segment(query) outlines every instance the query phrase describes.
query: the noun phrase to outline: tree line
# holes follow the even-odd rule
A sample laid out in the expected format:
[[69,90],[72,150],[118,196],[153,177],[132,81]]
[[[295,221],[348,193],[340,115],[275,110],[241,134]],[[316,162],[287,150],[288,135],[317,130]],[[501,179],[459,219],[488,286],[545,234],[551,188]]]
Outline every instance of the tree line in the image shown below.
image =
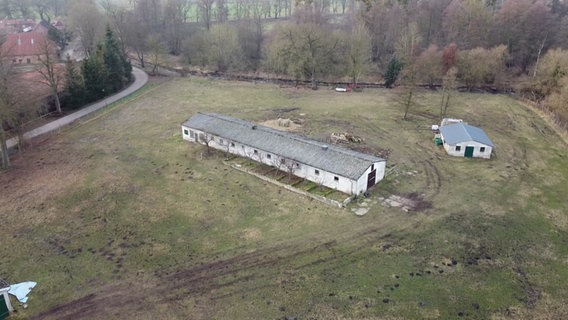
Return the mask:
[[[319,81],[351,81],[355,87],[361,78],[382,81],[388,87],[401,85],[404,89],[401,96],[405,119],[412,107],[414,90],[418,84],[441,88],[440,116],[446,114],[456,87],[501,89],[510,87],[555,112],[563,122],[568,119],[567,92],[566,47],[568,43],[568,3],[559,0],[220,0],[78,0],[0,0],[0,10],[8,17],[23,17],[27,14],[47,20],[63,16],[69,32],[80,40],[85,60],[81,64],[68,60],[64,95],[69,106],[78,106],[111,92],[126,81],[130,68],[124,53],[136,58],[143,67],[155,68],[167,54],[177,56],[188,67],[222,72],[271,73],[297,80],[309,81],[315,90]],[[104,53],[111,46],[117,54]],[[114,40],[110,44],[109,33]]]

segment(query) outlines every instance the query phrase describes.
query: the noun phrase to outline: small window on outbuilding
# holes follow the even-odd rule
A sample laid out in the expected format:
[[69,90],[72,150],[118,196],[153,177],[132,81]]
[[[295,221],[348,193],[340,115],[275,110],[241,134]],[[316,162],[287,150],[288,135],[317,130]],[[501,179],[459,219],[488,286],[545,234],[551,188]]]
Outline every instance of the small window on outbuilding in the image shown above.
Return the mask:
[[186,129],[183,130],[184,135],[186,135],[186,137],[189,133],[190,132]]
[[315,175],[319,175],[320,173],[320,171],[316,169],[315,170]]
[[485,152],[485,147],[480,147],[480,151],[481,153]]
[[456,146],[455,149],[455,151],[461,151],[461,146]]
[[271,154],[268,154],[266,155],[267,159],[271,159]]
[[335,176],[334,177],[334,181],[338,182],[339,181],[339,177]]
[[224,142],[224,140],[220,138],[219,141],[220,144],[222,145]]
[[296,167],[299,168],[300,168],[300,164],[298,163],[296,163]]
[[235,147],[235,144],[233,143],[230,144],[231,147]]
[[258,155],[258,150],[254,150],[254,155]]

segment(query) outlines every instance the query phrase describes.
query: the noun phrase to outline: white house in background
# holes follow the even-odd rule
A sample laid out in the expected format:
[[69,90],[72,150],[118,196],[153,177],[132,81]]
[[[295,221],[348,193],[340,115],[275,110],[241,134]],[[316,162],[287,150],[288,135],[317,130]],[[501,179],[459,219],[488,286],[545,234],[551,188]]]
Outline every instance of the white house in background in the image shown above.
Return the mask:
[[354,196],[363,193],[384,178],[386,161],[378,157],[331,145],[316,141],[294,134],[260,125],[239,119],[212,113],[197,113],[182,124],[183,140],[204,144],[208,143],[210,147],[266,164],[322,185]]
[[491,155],[494,145],[482,129],[460,122],[439,127],[444,147],[448,154],[453,156],[468,157],[475,157],[489,159]]

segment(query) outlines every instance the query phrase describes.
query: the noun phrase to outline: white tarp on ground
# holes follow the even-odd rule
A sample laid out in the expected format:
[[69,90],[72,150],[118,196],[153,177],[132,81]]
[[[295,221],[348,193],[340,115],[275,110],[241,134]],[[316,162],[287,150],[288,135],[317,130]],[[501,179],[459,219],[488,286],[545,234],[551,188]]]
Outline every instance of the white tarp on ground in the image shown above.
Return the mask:
[[31,281],[27,281],[29,282],[24,282],[16,284],[11,285],[9,290],[8,293],[13,295],[22,303],[26,303],[28,299],[27,295],[30,293],[31,289],[35,287],[38,283]]

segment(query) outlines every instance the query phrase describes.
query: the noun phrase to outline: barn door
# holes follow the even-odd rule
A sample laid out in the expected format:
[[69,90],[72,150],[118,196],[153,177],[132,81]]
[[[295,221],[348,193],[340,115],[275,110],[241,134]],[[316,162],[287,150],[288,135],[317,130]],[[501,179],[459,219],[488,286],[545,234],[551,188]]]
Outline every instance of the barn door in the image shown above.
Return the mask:
[[376,169],[372,171],[368,174],[367,186],[367,190],[368,189],[375,185],[376,175]]
[[467,157],[473,157],[474,149],[474,147],[472,146],[468,146],[465,148],[465,152],[464,156]]
[[6,319],[10,314],[3,294],[0,294],[0,320]]

